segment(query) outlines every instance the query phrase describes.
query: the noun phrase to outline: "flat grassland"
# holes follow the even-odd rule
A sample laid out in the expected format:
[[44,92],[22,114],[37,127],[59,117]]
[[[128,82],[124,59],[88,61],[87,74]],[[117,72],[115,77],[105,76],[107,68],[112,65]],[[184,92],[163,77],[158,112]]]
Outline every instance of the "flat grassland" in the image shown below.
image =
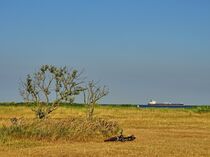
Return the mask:
[[[49,157],[47,156],[56,157],[78,157],[82,156],[89,157],[108,157],[112,156],[121,157],[194,157],[210,157],[210,112],[206,113],[196,113],[188,109],[140,109],[132,107],[97,107],[95,111],[96,116],[111,120],[117,121],[124,130],[124,134],[127,135],[133,134],[138,138],[134,141],[130,142],[118,142],[108,143],[94,139],[90,142],[59,141],[50,142],[46,141],[36,141],[31,139],[25,140],[12,140],[6,143],[0,142],[0,157],[26,157]],[[18,107],[16,106],[0,106],[0,126],[10,124],[10,117],[14,117],[35,118],[29,107],[23,106]],[[65,118],[70,116],[85,115],[85,107],[61,107],[51,114],[51,118]]]

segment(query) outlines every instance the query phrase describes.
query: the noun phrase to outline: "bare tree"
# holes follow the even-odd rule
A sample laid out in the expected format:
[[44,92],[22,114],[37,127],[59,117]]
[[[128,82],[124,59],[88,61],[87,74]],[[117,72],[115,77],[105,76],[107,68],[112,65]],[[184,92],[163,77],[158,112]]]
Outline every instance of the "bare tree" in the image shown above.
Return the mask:
[[86,89],[87,90],[83,91],[84,95],[84,102],[87,107],[87,119],[90,120],[93,118],[94,109],[98,101],[109,93],[108,89],[105,87],[107,86],[99,87],[96,85],[98,84],[93,81],[90,81],[87,85]]
[[46,116],[57,108],[61,102],[68,102],[73,103],[74,99],[76,95],[81,94],[79,93],[85,90],[85,89],[82,85],[84,82],[84,78],[81,77],[82,71],[80,74],[77,70],[73,69],[67,69],[67,67],[61,67],[59,68],[52,65],[43,65],[38,72],[35,72],[35,73],[31,75],[27,75],[26,80],[21,84],[20,93],[23,98],[26,102],[30,102],[34,104],[32,111],[34,111],[36,115],[39,119],[45,118]]

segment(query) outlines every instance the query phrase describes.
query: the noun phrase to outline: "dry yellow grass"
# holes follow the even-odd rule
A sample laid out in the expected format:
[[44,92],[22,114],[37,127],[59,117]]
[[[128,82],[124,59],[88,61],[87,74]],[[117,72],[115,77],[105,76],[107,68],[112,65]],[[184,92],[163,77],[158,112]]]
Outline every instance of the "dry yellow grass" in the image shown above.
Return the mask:
[[[210,157],[210,113],[199,114],[184,110],[165,109],[167,110],[159,109],[140,109],[134,108],[100,107],[96,109],[96,116],[118,121],[121,126],[124,130],[124,135],[133,134],[138,138],[135,141],[122,143],[121,142],[113,143],[106,143],[102,141],[101,142],[93,140],[92,142],[75,142],[71,141],[67,142],[60,141],[52,142],[27,140],[23,141],[24,140],[11,141],[11,143],[0,145],[0,157],[23,157],[27,156],[38,157],[79,157],[83,156],[90,157],[107,157],[111,156],[122,157],[174,157]],[[8,123],[10,117],[19,117],[24,116],[24,118],[33,118],[33,114],[30,110],[30,108],[24,107],[0,107],[0,125]],[[53,118],[65,118],[71,115],[84,115],[84,108],[69,108],[61,107],[50,116]]]

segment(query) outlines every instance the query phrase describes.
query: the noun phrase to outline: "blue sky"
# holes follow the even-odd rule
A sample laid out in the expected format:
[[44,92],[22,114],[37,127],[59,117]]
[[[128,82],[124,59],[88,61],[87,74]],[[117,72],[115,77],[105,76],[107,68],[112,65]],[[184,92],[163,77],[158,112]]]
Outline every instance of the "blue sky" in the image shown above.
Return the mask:
[[65,65],[79,69],[85,69],[85,74],[89,79],[100,80],[102,84],[106,84],[110,90],[110,94],[101,102],[106,103],[145,103],[152,98],[158,101],[162,101],[181,102],[187,104],[210,104],[210,1],[206,0],[110,0],[103,1],[93,0],[56,1],[54,0],[42,0],[30,1],[24,0],[16,1],[0,0],[0,101],[22,101],[18,91],[19,82],[29,73],[36,71],[41,64],[52,64],[60,66]]

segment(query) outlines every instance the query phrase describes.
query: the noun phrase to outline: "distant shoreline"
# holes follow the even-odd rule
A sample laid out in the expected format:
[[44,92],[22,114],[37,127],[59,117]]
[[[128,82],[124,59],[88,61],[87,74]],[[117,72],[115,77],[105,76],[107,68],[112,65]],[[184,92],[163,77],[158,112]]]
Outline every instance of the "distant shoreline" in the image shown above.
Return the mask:
[[[187,105],[179,106],[173,105],[175,106],[171,105],[161,105],[163,106],[159,105],[155,106],[156,105],[139,104],[99,104],[99,106],[110,107],[129,107],[146,108],[190,108],[206,106],[210,106],[210,105]],[[0,106],[32,106],[33,104],[31,103],[27,104],[29,103],[19,102],[0,102]],[[66,106],[66,107],[70,106],[81,107],[86,106],[82,103],[72,103],[74,104],[66,103],[61,103],[60,106]]]

